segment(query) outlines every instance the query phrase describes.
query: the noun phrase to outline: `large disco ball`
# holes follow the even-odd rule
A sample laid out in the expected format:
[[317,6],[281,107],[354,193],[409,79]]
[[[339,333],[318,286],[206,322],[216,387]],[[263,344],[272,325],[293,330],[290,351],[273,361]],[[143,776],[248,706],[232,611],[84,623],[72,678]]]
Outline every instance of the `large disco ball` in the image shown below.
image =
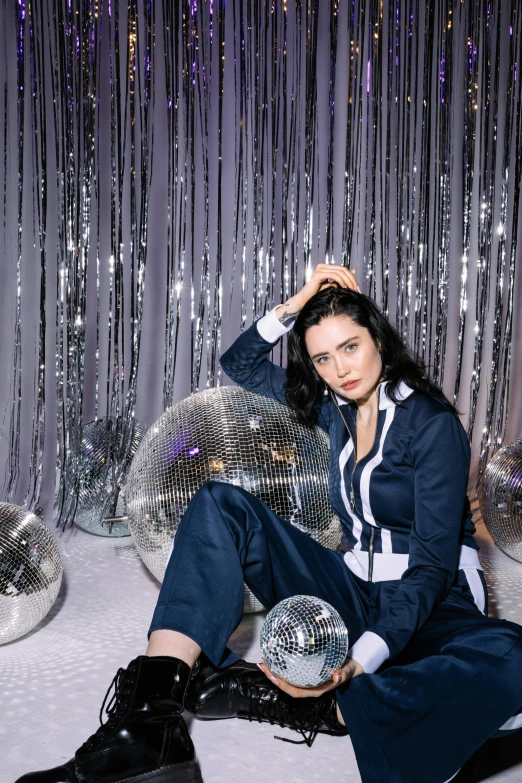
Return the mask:
[[261,630],[260,643],[262,657],[272,673],[290,683],[300,687],[314,687],[331,679],[333,672],[344,664],[348,653],[348,631],[339,613],[327,601],[311,596],[297,595],[280,602],[268,613]]
[[518,439],[498,451],[490,461],[487,466],[479,486],[478,496],[482,517],[488,530],[498,547],[508,555],[522,563],[522,440]]
[[78,475],[78,501],[74,522],[83,529],[96,535],[118,537],[130,535],[126,521],[116,521],[110,524],[104,521],[108,518],[120,517],[125,514],[122,492],[128,470],[135,453],[145,434],[147,428],[138,421],[134,421],[127,454],[124,449],[121,419],[115,421],[108,418],[103,418],[86,423],[82,429]]
[[[342,536],[340,525],[329,504],[327,491],[329,439],[321,429],[304,427],[296,422],[290,409],[274,400],[238,387],[222,387],[197,393],[168,409],[149,430],[135,456],[128,474],[125,496],[130,531],[140,555],[155,577],[162,580],[174,535],[193,495],[209,479],[241,486],[266,502],[270,508],[328,548],[338,549]],[[261,605],[246,591],[245,612],[261,609]]]
[[21,507],[7,503],[0,503],[0,644],[7,643],[24,635],[34,628],[46,615],[53,605],[58,594],[62,578],[62,565],[57,545],[51,533],[44,523],[34,514]]

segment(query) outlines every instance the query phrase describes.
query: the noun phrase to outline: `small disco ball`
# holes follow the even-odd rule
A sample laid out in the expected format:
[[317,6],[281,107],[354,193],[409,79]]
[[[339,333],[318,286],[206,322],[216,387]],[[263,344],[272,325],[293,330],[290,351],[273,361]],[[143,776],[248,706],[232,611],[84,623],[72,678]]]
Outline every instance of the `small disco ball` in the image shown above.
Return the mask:
[[136,420],[134,422],[128,454],[123,453],[121,418],[117,418],[116,426],[113,419],[103,418],[85,424],[82,429],[78,474],[78,501],[74,521],[81,528],[91,533],[102,536],[119,537],[130,535],[126,521],[105,522],[106,518],[123,517],[125,513],[122,491],[127,472],[135,453],[145,434],[147,428]]
[[314,687],[331,679],[333,672],[344,664],[348,653],[348,631],[339,613],[327,601],[311,596],[297,595],[280,602],[268,613],[261,630],[260,643],[262,657],[269,668],[275,675],[294,685],[301,687]]
[[34,628],[47,614],[55,602],[62,581],[62,565],[57,545],[51,533],[44,523],[34,514],[21,507],[7,503],[0,503],[0,644],[10,642],[24,635]]
[[[267,397],[236,387],[221,387],[196,393],[167,410],[149,430],[135,456],[128,474],[125,495],[130,531],[140,556],[157,579],[162,580],[175,533],[193,495],[208,480],[226,482],[242,487],[263,500],[275,512],[328,548],[338,549],[342,536],[340,523],[329,505],[327,488],[329,451],[329,438],[319,427],[307,428],[296,422],[289,408]],[[245,611],[259,611],[263,606],[246,590]]]
[[483,520],[488,530],[498,547],[509,556],[522,563],[522,438],[512,442],[499,450],[490,461],[487,466],[479,486],[478,497]]

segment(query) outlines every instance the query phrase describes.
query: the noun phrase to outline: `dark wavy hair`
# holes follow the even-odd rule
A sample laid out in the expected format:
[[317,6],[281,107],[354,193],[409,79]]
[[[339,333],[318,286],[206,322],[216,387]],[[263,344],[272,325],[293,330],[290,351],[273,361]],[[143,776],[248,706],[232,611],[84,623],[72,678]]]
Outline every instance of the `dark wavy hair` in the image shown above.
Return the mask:
[[386,392],[390,399],[399,404],[397,389],[400,381],[404,381],[408,386],[418,392],[429,394],[441,401],[457,416],[458,412],[445,396],[442,391],[428,376],[424,362],[420,358],[414,357],[396,330],[371,299],[363,294],[337,287],[327,287],[312,297],[301,310],[289,334],[288,347],[287,380],[284,388],[287,402],[300,422],[310,426],[316,422],[316,404],[320,401],[324,385],[315,368],[306,348],[305,337],[306,331],[326,318],[334,316],[347,316],[360,326],[366,328],[381,353],[383,365],[383,377],[387,381]]

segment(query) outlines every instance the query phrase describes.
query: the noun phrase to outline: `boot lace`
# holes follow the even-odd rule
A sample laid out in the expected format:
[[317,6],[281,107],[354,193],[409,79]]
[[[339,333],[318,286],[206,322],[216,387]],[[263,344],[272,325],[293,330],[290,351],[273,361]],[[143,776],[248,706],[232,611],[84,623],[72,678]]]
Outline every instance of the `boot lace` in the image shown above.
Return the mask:
[[[325,712],[325,705],[322,698],[309,698],[309,708],[304,715],[289,715],[291,709],[281,697],[278,691],[268,690],[256,684],[250,684],[248,690],[249,705],[247,717],[249,721],[268,722],[272,725],[278,725],[283,728],[289,728],[296,731],[302,735],[303,740],[294,740],[274,735],[275,739],[293,744],[305,744],[311,748],[319,732]],[[296,709],[299,704],[295,704]],[[300,700],[291,700],[297,702]]]
[[[101,706],[99,714],[100,726],[94,734],[79,748],[78,753],[90,751],[97,744],[105,738],[107,734],[115,725],[130,703],[133,687],[133,679],[130,669],[119,668],[110,685],[106,693]],[[104,709],[106,714],[107,718],[104,722]]]

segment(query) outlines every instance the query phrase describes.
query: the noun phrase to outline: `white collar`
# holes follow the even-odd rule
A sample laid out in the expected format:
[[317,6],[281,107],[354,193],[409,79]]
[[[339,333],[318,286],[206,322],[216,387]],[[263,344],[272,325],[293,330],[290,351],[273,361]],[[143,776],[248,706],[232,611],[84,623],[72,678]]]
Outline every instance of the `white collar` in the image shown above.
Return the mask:
[[[383,382],[378,386],[379,404],[379,410],[386,410],[392,408],[410,396],[415,391],[403,381],[400,381],[395,391],[395,393],[398,402],[396,404],[386,393],[386,389],[388,385],[388,382]],[[351,404],[350,401],[335,394],[335,397],[339,406]]]

